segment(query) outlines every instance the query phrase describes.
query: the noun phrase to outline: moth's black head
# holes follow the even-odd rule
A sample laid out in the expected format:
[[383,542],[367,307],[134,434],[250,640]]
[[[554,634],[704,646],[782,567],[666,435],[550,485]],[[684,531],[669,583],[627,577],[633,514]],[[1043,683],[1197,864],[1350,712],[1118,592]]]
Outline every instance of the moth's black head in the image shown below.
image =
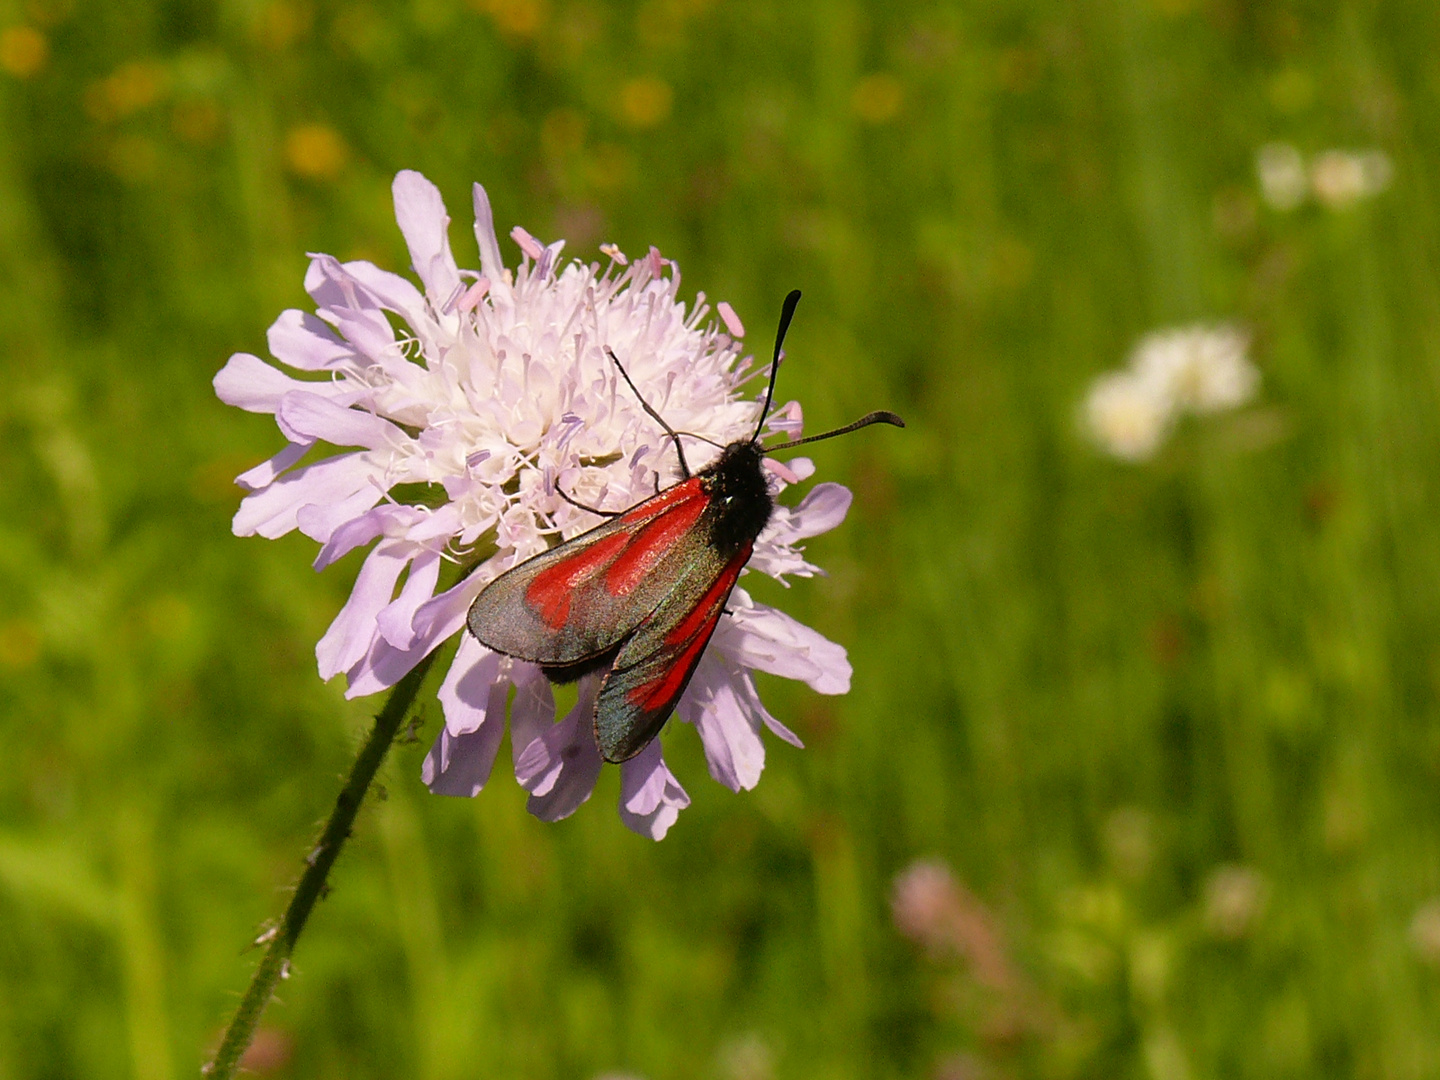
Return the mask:
[[753,541],[768,523],[773,505],[762,462],[763,450],[755,441],[737,441],[726,446],[719,458],[698,473],[711,502],[707,515],[710,523],[712,545],[727,559],[749,541]]

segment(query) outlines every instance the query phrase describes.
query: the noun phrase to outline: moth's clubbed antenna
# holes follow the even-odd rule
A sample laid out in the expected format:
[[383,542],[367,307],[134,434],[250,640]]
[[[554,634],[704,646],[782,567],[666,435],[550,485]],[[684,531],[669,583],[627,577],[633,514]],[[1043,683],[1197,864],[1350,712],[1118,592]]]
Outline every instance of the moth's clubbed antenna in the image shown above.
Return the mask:
[[766,394],[755,432],[750,441],[757,444],[770,408],[781,359],[784,340],[802,293],[797,289],[790,292],[783,303]]
[[828,439],[849,433],[874,424],[881,423],[903,428],[906,426],[903,420],[895,413],[883,410],[876,410],[848,425],[820,434],[765,448],[768,453]]

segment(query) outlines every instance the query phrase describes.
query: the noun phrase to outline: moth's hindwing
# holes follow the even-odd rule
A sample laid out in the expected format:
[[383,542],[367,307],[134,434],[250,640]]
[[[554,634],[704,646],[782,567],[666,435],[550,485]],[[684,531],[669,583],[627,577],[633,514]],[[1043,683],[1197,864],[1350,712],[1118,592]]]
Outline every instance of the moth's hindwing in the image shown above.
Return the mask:
[[699,560],[621,648],[601,686],[596,706],[595,733],[604,759],[615,763],[632,757],[658,735],[689,682],[718,623],[738,576],[751,554],[753,543],[747,542],[726,562],[711,549],[711,560]]

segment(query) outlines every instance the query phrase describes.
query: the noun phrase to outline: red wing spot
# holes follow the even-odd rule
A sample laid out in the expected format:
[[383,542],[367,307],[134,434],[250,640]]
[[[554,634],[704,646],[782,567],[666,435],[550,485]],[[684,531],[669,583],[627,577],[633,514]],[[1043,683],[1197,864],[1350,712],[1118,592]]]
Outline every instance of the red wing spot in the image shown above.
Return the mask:
[[630,536],[622,530],[597,541],[578,553],[560,561],[538,573],[526,591],[525,598],[528,605],[536,610],[546,625],[556,630],[563,629],[569,619],[572,595],[577,586],[602,569],[630,542]]
[[639,504],[627,512],[620,519],[622,523],[632,525],[647,521],[679,503],[702,495],[700,477],[692,477],[685,481]]
[[753,544],[747,544],[724,569],[707,591],[705,595],[665,637],[666,644],[679,645],[690,640],[710,619],[714,608],[722,603],[732,587],[741,569],[747,561],[753,548]]
[[[679,692],[699,654],[708,643],[709,635],[702,633],[695,638],[663,673],[655,679],[631,690],[627,696],[628,703],[650,712],[654,712],[672,702]],[[713,612],[712,621],[718,621],[719,610]]]
[[605,587],[610,594],[617,597],[628,595],[666,555],[674,544],[694,525],[706,508],[709,499],[695,498],[674,504],[641,528],[629,545],[606,570]]

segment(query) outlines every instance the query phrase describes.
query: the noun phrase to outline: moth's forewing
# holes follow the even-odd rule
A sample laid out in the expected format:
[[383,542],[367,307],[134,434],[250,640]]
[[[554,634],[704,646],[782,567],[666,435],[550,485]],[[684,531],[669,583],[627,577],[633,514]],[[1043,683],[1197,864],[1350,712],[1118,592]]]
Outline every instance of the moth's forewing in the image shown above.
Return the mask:
[[640,503],[625,513],[502,574],[479,594],[468,613],[467,624],[478,641],[503,654],[549,666],[573,666],[612,650],[654,612],[706,547],[703,532],[694,527],[710,503],[698,478],[692,478]]
[[688,684],[713,633],[740,572],[750,556],[753,545],[748,542],[726,562],[710,545],[702,546],[671,592],[622,646],[602,684],[596,706],[595,733],[602,755],[608,761],[621,762],[635,755],[659,733]]

